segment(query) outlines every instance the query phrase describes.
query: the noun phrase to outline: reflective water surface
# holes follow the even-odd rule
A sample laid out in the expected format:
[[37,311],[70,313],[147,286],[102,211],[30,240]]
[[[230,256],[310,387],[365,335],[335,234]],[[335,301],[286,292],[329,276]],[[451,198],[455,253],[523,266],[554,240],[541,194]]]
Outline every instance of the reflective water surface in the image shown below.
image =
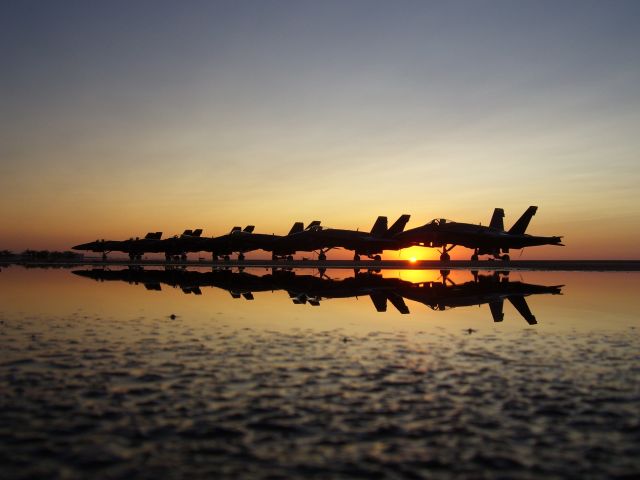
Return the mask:
[[632,477],[640,471],[640,344],[638,329],[640,273],[629,273],[417,271],[318,271],[134,269],[27,269],[11,265],[0,270],[0,463],[6,478],[89,478],[214,476],[218,477],[413,478],[593,478]]

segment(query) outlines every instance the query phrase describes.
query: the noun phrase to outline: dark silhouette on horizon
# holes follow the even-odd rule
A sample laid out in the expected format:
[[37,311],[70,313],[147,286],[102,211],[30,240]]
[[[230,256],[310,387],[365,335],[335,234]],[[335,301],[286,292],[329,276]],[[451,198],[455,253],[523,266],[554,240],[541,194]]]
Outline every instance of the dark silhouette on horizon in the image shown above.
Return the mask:
[[396,237],[398,241],[413,246],[423,246],[433,248],[440,248],[441,260],[447,262],[450,258],[448,252],[458,245],[475,250],[470,260],[477,261],[480,255],[491,255],[506,261],[511,260],[508,254],[511,249],[521,249],[532,246],[549,245],[563,246],[561,236],[546,237],[529,235],[525,233],[531,219],[537,211],[537,206],[530,206],[508,231],[504,230],[503,222],[504,212],[502,208],[495,208],[489,227],[485,226],[451,221],[444,219],[435,219],[425,225],[399,233]]
[[145,253],[164,253],[167,261],[178,259],[187,260],[187,253],[210,252],[214,261],[220,257],[229,261],[232,254],[238,254],[237,261],[244,261],[246,252],[260,250],[270,252],[273,260],[293,260],[293,255],[299,252],[315,252],[319,261],[327,260],[327,251],[338,248],[354,251],[353,261],[360,261],[362,255],[377,261],[381,260],[380,254],[387,250],[396,250],[417,246],[440,249],[440,261],[450,261],[449,252],[458,245],[475,250],[470,260],[477,261],[480,255],[488,255],[508,261],[510,250],[542,245],[562,245],[560,236],[547,237],[530,235],[525,233],[531,219],[538,209],[532,205],[507,232],[503,229],[504,210],[496,207],[489,226],[485,226],[439,219],[435,219],[425,225],[404,231],[410,216],[405,214],[400,216],[391,227],[387,229],[387,217],[379,215],[370,232],[322,227],[320,221],[314,220],[305,228],[302,222],[295,222],[287,235],[254,233],[255,226],[233,227],[229,233],[216,237],[202,237],[202,229],[186,230],[181,235],[162,239],[162,232],[150,232],[143,238],[136,237],[121,241],[99,240],[74,246],[73,250],[82,250],[100,253],[105,261],[109,252],[118,251],[127,253],[131,261],[140,260]]
[[318,260],[323,261],[327,259],[326,252],[336,248],[341,248],[354,251],[354,261],[360,261],[361,254],[377,261],[381,260],[380,254],[385,250],[398,250],[405,247],[394,238],[398,233],[402,232],[410,217],[409,215],[405,214],[400,216],[390,228],[387,227],[388,221],[387,216],[378,216],[370,232],[364,232],[356,230],[326,228],[321,226],[319,221],[314,221],[303,231],[288,235],[275,242],[271,251],[273,260],[284,257],[290,257],[298,251],[313,252],[318,252]]

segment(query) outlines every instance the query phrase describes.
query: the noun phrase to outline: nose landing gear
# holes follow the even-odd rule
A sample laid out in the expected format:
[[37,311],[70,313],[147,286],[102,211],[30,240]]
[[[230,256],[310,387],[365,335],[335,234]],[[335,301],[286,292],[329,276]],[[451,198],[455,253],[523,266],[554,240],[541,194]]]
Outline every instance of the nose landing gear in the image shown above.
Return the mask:
[[443,245],[440,257],[440,261],[445,262],[451,261],[450,260],[450,255],[447,253],[452,250],[457,245],[452,245],[448,248],[446,244],[444,245]]

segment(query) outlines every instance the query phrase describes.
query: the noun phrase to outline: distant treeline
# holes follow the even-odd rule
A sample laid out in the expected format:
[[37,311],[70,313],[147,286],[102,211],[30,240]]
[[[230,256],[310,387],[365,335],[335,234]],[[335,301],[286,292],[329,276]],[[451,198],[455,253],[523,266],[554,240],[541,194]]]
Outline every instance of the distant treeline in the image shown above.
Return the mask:
[[34,250],[28,249],[18,254],[7,250],[0,250],[0,258],[5,258],[33,260],[66,260],[83,258],[83,255],[72,251],[60,251]]

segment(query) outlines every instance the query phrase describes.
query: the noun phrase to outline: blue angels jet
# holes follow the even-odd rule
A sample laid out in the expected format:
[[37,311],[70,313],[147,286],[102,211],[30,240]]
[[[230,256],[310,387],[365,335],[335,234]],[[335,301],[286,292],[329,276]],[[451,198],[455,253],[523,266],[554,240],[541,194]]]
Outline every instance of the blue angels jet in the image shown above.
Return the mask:
[[456,222],[444,219],[435,219],[425,225],[397,234],[394,239],[408,246],[423,246],[440,249],[440,260],[445,261],[451,260],[448,252],[457,246],[462,246],[474,250],[470,260],[477,261],[480,255],[490,255],[508,262],[510,258],[508,254],[510,250],[543,245],[554,245],[563,246],[561,236],[533,236],[525,233],[531,219],[536,214],[537,206],[530,206],[508,231],[505,231],[503,223],[504,210],[500,208],[495,209],[489,226],[485,226],[467,223]]
[[400,216],[391,227],[387,227],[387,216],[378,216],[370,232],[366,232],[355,230],[327,228],[322,227],[319,221],[314,221],[305,229],[301,232],[285,237],[274,243],[272,253],[272,260],[285,257],[292,260],[292,255],[298,251],[311,252],[318,252],[318,260],[323,261],[327,259],[326,254],[330,249],[341,248],[354,251],[354,261],[359,261],[362,254],[376,261],[381,261],[380,254],[385,250],[400,250],[404,245],[395,238],[402,231],[409,220],[410,216],[405,214]]
[[107,254],[113,251],[127,253],[131,260],[140,260],[143,254],[153,252],[161,252],[162,232],[150,232],[143,238],[136,237],[121,241],[115,240],[106,240],[102,239],[87,243],[74,246],[71,249],[101,253],[103,260],[106,260]]

